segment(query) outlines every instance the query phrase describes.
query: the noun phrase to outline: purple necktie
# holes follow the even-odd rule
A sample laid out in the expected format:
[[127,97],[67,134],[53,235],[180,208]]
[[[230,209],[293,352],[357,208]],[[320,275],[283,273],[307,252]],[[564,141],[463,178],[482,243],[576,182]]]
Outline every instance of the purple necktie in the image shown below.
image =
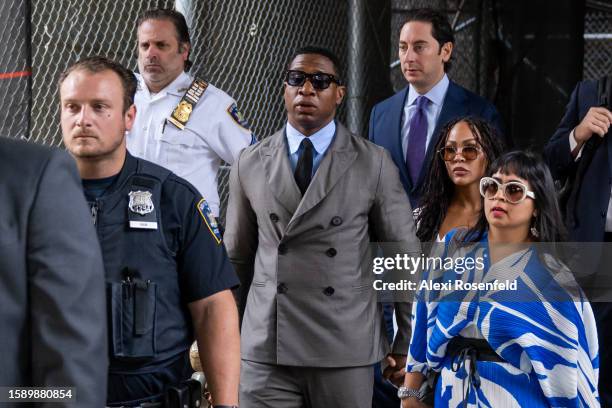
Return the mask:
[[419,175],[425,156],[428,125],[425,110],[429,102],[428,98],[424,96],[419,96],[416,100],[416,109],[410,120],[408,136],[408,144],[406,154],[406,162],[413,185],[417,182]]

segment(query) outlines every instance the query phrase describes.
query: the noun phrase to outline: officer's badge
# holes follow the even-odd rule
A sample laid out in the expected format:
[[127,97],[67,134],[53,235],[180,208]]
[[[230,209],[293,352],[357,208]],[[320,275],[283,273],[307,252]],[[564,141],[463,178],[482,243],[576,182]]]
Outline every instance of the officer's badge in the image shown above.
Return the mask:
[[133,212],[141,215],[145,215],[151,213],[154,209],[154,205],[152,199],[152,193],[148,191],[142,191],[132,191],[128,193],[129,198],[129,202],[128,207]]
[[230,115],[235,122],[246,130],[250,130],[249,127],[248,123],[246,119],[242,113],[239,110],[236,104],[232,103],[227,109],[228,114]]
[[222,238],[220,229],[218,223],[205,199],[202,198],[197,205],[198,210],[210,232],[218,245],[222,242]]
[[186,101],[181,101],[174,111],[173,116],[175,116],[179,121],[183,122],[187,122],[191,114],[192,110],[192,104]]
[[182,88],[187,90],[186,91],[178,105],[176,106],[167,120],[183,131],[195,106],[204,93],[208,86],[208,83],[202,79],[196,78],[191,84],[189,88]]

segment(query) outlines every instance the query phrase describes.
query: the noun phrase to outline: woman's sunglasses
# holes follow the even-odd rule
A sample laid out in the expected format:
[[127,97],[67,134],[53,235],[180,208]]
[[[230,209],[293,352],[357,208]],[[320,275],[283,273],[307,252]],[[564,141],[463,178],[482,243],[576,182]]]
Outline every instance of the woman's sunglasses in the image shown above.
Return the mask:
[[535,196],[534,192],[528,190],[526,185],[517,181],[511,181],[506,183],[502,183],[491,177],[483,177],[480,181],[480,194],[487,199],[492,199],[497,193],[500,188],[506,200],[507,201],[512,204],[517,204],[523,201],[528,197],[535,200]]
[[476,159],[481,150],[479,146],[475,145],[468,145],[460,148],[453,146],[446,146],[438,150],[438,152],[441,156],[444,161],[452,161],[456,157],[457,153],[461,154],[465,160],[471,161]]
[[295,70],[287,70],[285,77],[285,81],[289,86],[299,87],[303,86],[308,79],[315,90],[323,90],[328,88],[332,82],[338,84],[336,85],[341,85],[340,80],[333,75],[324,73],[315,73],[309,74],[301,71]]

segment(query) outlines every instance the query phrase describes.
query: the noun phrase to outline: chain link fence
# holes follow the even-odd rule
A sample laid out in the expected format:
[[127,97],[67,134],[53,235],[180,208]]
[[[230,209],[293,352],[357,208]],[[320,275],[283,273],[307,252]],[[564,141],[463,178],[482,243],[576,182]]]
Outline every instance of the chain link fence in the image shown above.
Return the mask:
[[[299,46],[314,44],[329,48],[337,54],[342,62],[347,62],[351,46],[349,21],[355,11],[350,6],[350,0],[314,0],[307,2],[292,0],[264,2],[258,0],[200,1],[183,0],[177,2],[191,26],[193,67],[190,73],[200,75],[235,98],[259,140],[283,126],[285,118],[282,94],[282,75],[292,51]],[[59,75],[69,64],[85,56],[99,54],[115,59],[131,69],[136,69],[136,18],[145,9],[175,6],[174,0],[85,2],[78,0],[31,0],[31,48],[33,69],[30,140],[48,145],[61,146],[57,81]],[[478,57],[481,25],[475,21],[483,0],[471,0],[464,6],[457,23],[457,44],[451,78],[472,90],[479,92],[479,66],[472,62]],[[402,0],[393,0],[383,7],[391,7],[391,30],[379,28],[390,23],[384,19],[385,11],[373,1],[367,2],[367,22],[364,27],[376,42],[367,52],[379,47],[373,58],[388,57],[385,37],[378,38],[372,34],[382,32],[391,36],[391,59],[397,55],[397,38],[402,18],[401,10],[427,5],[445,9],[452,20],[460,1],[423,2]],[[361,66],[345,67],[340,74],[346,79],[349,69],[361,70],[359,78],[377,89],[369,89],[364,93],[368,107],[393,91],[385,85],[384,73]],[[219,187],[223,210],[227,199],[227,166],[219,172]],[[392,68],[391,75],[395,88],[403,87],[405,83],[398,68]],[[337,116],[343,122],[347,115],[345,102]],[[365,116],[359,124],[368,124]],[[348,94],[347,98],[364,96]]]
[[28,44],[29,30],[28,18],[29,12],[27,3],[12,1],[3,3],[0,9],[0,130],[0,137],[28,138],[28,134],[30,98],[30,74],[29,48]]
[[585,27],[584,31],[585,35],[584,48],[583,75],[584,79],[597,79],[606,75],[612,75],[612,6],[609,6],[611,11],[607,11],[591,8],[587,8],[585,16]]
[[[282,74],[293,49],[310,43],[331,48],[347,66],[355,44],[351,44],[351,0],[314,0],[307,2],[296,0],[261,1],[257,0],[181,0],[179,4],[190,22],[193,46],[192,59],[195,63],[191,73],[205,78],[234,97],[259,140],[282,127],[285,117],[282,95]],[[11,137],[28,137],[31,141],[54,146],[61,145],[57,80],[59,74],[71,63],[84,56],[98,54],[113,58],[132,69],[136,70],[136,18],[145,9],[174,6],[175,0],[144,0],[99,2],[76,0],[33,0],[22,2],[13,0],[5,2],[0,14],[1,21],[7,21],[0,30],[0,74],[20,72],[25,76],[1,79],[0,96],[6,108],[0,112],[0,132]],[[357,66],[344,67],[341,74],[344,78],[351,77],[349,69],[362,69],[359,76],[369,88],[363,94],[368,100],[368,106],[406,85],[397,60],[397,38],[407,11],[413,8],[427,6],[445,11],[450,21],[456,20],[456,40],[450,77],[463,86],[490,99],[495,95],[497,80],[495,53],[490,52],[495,33],[491,0],[392,0],[380,3],[367,0],[367,37],[376,42],[367,46],[365,51],[382,61],[390,58],[388,75],[393,90],[385,84],[386,73]],[[612,71],[612,14],[599,10],[586,9],[584,78],[595,78]],[[227,167],[218,174],[223,209],[227,196]],[[338,115],[342,122],[348,116],[345,102]],[[32,78],[27,78],[30,59],[32,68]],[[28,34],[32,34],[30,44],[24,44]],[[360,121],[367,124],[367,116]],[[374,98],[372,92],[381,94]]]
[[[306,2],[282,0],[271,2],[263,2],[259,0],[236,0],[232,1],[216,1],[194,2],[192,34],[194,44],[192,72],[196,72],[233,96],[238,102],[258,138],[269,136],[283,125],[285,118],[283,99],[282,78],[289,58],[295,48],[309,44],[321,45],[334,51],[342,61],[346,61],[346,30],[347,12],[346,1],[332,0],[317,0]],[[342,109],[340,114],[341,120],[344,114]]]
[[[192,2],[191,10],[193,51],[194,66],[191,71],[205,78],[234,97],[258,139],[271,135],[283,126],[285,119],[283,96],[283,74],[293,50],[304,45],[316,44],[330,49],[337,54],[341,61],[345,61],[347,53],[347,3],[343,0],[316,0],[305,2],[290,0],[280,0],[272,2],[264,2],[257,0],[236,0],[232,1],[216,1]],[[221,201],[221,220],[223,223],[227,200],[229,166],[223,166],[217,176]],[[339,119],[343,122],[345,115],[344,104],[339,111]],[[345,77],[346,70],[340,74]]]
[[57,80],[61,72],[80,58],[91,55],[103,55],[118,61],[131,69],[136,69],[136,37],[134,25],[138,15],[148,8],[173,6],[173,1],[128,1],[110,0],[101,2],[74,0],[31,0],[31,17],[32,37],[31,41],[33,74],[32,95],[31,140],[48,145],[61,146],[61,134],[59,124],[59,97],[57,87]]
[[[258,0],[236,0],[224,1],[209,0],[205,1],[183,1],[179,3],[191,24],[193,66],[191,73],[205,78],[234,97],[258,138],[270,135],[281,127],[285,119],[282,95],[282,77],[292,49],[309,44],[324,46],[337,53],[342,62],[346,59],[347,38],[346,25],[348,9],[345,0],[315,0],[308,2],[293,0],[262,2]],[[136,21],[139,14],[148,9],[162,7],[175,7],[175,2],[171,0],[146,1],[140,0],[129,1],[83,2],[79,0],[32,0],[31,24],[32,28],[32,59],[33,73],[31,127],[32,141],[55,146],[61,145],[57,80],[60,73],[71,63],[85,56],[98,54],[112,58],[136,71]],[[222,167],[219,176],[219,187],[223,210],[227,200],[228,167]],[[345,117],[344,107],[339,112],[340,121]]]
[[[293,48],[307,44],[317,44],[333,49],[343,61],[346,54],[346,2],[334,0],[316,0],[308,3],[288,0],[271,2],[263,2],[256,0],[238,0],[221,2],[212,1],[193,2],[190,19],[192,23],[191,32],[193,44],[192,59],[195,63],[190,72],[205,78],[234,97],[259,138],[269,135],[282,126],[284,118],[282,98],[282,74]],[[100,54],[114,59],[136,71],[136,18],[145,9],[160,7],[174,7],[174,1],[130,1],[84,2],[75,0],[62,0],[54,1],[32,0],[32,61],[34,69],[33,80],[32,133],[34,141],[59,146],[61,139],[58,118],[58,98],[56,82],[58,75],[71,63],[84,56]]]

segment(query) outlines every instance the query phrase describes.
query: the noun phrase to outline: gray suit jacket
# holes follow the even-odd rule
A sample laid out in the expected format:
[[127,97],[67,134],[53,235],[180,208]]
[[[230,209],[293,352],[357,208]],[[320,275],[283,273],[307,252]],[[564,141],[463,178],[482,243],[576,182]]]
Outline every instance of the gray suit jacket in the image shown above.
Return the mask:
[[[105,407],[108,358],[107,353],[106,313],[103,265],[99,246],[74,162],[67,153],[0,137],[0,334],[0,386],[59,386],[76,388],[76,404],[66,405],[72,407]],[[64,406],[56,403],[51,406]]]
[[[288,156],[288,149],[284,129],[256,145],[244,149],[232,168],[230,179],[230,196],[224,240],[230,257],[248,294],[242,322],[242,358],[253,361],[294,366],[327,367],[345,367],[367,365],[380,360],[389,350],[383,326],[381,308],[372,285],[374,275],[368,265],[371,239],[382,242],[408,242],[420,255],[420,246],[416,238],[411,209],[400,181],[397,169],[384,149],[350,133],[338,123],[336,134],[303,198],[295,182]],[[395,353],[406,354],[410,335],[410,303],[397,303],[399,333],[392,348]]]

